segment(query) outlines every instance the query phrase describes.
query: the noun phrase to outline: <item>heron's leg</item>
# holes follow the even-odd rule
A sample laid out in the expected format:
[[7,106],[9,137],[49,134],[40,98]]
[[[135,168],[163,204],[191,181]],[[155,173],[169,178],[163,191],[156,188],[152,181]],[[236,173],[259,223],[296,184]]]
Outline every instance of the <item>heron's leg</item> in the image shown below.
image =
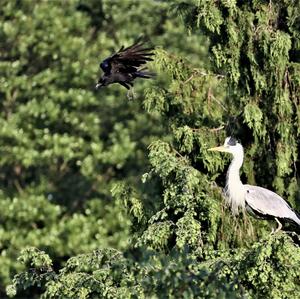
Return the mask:
[[272,233],[270,234],[275,234],[279,231],[281,230],[282,226],[282,225],[278,219],[276,217],[275,219],[278,224],[278,226],[276,230],[272,229]]

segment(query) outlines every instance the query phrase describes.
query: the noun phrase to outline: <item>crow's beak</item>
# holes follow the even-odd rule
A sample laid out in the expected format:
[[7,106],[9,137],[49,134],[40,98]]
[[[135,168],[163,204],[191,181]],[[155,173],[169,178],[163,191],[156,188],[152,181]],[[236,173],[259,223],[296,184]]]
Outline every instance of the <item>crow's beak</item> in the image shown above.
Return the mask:
[[103,85],[101,83],[97,83],[95,87],[95,89],[98,89],[102,87]]

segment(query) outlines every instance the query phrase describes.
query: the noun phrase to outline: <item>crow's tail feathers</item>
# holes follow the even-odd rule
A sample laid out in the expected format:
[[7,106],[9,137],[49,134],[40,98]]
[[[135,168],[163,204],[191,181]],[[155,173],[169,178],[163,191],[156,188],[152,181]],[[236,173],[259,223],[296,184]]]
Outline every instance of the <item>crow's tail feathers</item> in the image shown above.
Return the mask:
[[151,72],[147,70],[144,68],[141,69],[135,72],[135,77],[138,78],[143,78],[150,79],[156,76],[157,75],[153,72]]

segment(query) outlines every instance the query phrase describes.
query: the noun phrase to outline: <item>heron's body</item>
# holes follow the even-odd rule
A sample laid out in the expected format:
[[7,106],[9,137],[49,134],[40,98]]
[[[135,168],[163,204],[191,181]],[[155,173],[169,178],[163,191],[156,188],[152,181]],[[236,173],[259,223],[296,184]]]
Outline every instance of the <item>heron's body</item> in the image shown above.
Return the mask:
[[300,226],[300,219],[297,215],[284,199],[275,193],[265,188],[249,185],[243,185],[240,179],[239,171],[243,163],[244,153],[242,145],[237,142],[233,137],[227,137],[223,146],[210,149],[215,151],[228,152],[233,155],[233,159],[229,167],[227,174],[227,179],[225,191],[225,198],[227,203],[231,208],[233,214],[237,214],[241,210],[247,210],[263,218],[275,218],[279,224],[278,219],[287,219],[291,220]]
[[271,216],[275,218],[292,220],[300,226],[300,220],[296,214],[288,204],[285,200],[275,193],[267,189],[261,187],[249,185],[244,185],[246,189],[246,194],[245,199],[246,203],[246,207],[252,211],[258,216],[263,217],[267,217],[267,218]]

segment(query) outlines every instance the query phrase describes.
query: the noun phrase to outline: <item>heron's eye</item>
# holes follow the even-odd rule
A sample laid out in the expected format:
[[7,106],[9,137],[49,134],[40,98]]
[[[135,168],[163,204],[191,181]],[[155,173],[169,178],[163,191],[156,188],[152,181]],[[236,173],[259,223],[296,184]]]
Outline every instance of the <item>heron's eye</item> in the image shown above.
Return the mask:
[[228,141],[228,145],[235,146],[237,144],[237,140],[235,138],[231,137],[230,138]]

